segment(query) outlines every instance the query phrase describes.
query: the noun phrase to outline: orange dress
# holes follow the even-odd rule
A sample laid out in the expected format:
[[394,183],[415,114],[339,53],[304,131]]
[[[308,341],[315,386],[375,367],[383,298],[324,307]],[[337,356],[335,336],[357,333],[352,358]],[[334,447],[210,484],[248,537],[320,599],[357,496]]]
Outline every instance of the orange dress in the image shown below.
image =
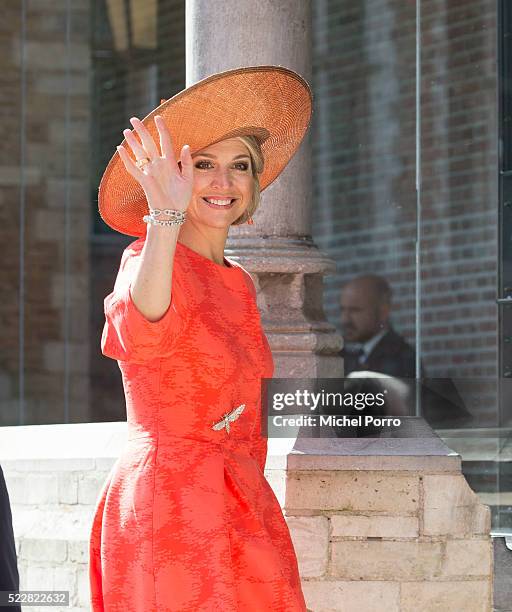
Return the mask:
[[145,238],[138,238],[125,249],[114,289],[104,300],[106,320],[101,340],[102,354],[117,360],[122,376],[126,402],[128,437],[125,449],[112,468],[96,503],[89,544],[89,573],[92,612],[306,612],[294,548],[278,501],[264,475],[268,441],[261,434],[261,377],[272,377],[274,367],[270,348],[262,328],[251,277],[241,266],[226,259],[223,267],[178,242],[174,262],[170,308],[158,322],[149,322],[135,307],[129,290]]

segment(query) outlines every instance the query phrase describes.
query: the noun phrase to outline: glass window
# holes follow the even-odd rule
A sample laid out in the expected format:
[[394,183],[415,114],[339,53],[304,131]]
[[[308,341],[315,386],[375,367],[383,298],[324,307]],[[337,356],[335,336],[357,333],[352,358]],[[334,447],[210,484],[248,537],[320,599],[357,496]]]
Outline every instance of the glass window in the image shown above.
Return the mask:
[[[493,529],[512,529],[512,485],[507,460],[507,436],[512,402],[506,400],[504,383],[512,373],[510,306],[497,304],[496,297],[512,295],[512,281],[507,267],[512,209],[507,191],[510,74],[509,8],[504,2],[499,16],[493,3],[422,3],[419,15],[414,2],[313,3],[314,62],[313,75],[317,104],[314,133],[314,240],[337,262],[337,272],[326,278],[325,308],[328,318],[344,335],[345,376],[354,370],[377,371],[408,379],[421,378],[422,390],[414,407],[463,459],[463,470],[472,488],[492,507]],[[498,34],[502,68],[499,74],[496,68]],[[496,93],[501,84],[502,119]],[[503,197],[499,196],[499,169]]]
[[[422,3],[419,15],[414,2],[351,2],[320,0],[313,2],[313,85],[316,104],[312,127],[313,157],[313,239],[337,264],[337,272],[326,278],[325,315],[344,335],[345,370],[372,369],[424,383],[415,408],[463,459],[463,470],[472,488],[492,507],[494,531],[512,530],[512,476],[510,470],[512,400],[512,279],[511,57],[510,48],[511,10],[505,0],[495,3]],[[132,240],[106,227],[97,211],[97,192],[100,178],[133,114],[141,118],[185,86],[185,2],[181,0],[95,0],[63,4],[40,0],[20,6],[12,3],[4,7],[4,39],[13,55],[2,71],[2,158],[0,208],[5,249],[2,284],[6,293],[1,305],[0,425],[124,420],[125,408],[118,366],[100,353],[104,298],[111,290],[123,248]]]

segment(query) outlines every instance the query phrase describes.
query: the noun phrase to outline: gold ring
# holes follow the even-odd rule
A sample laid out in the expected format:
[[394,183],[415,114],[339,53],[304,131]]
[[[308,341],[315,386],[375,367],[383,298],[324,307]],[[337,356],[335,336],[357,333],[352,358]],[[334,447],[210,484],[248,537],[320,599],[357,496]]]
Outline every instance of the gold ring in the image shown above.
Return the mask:
[[150,162],[150,159],[146,157],[136,161],[136,165],[139,169],[143,167],[145,165]]

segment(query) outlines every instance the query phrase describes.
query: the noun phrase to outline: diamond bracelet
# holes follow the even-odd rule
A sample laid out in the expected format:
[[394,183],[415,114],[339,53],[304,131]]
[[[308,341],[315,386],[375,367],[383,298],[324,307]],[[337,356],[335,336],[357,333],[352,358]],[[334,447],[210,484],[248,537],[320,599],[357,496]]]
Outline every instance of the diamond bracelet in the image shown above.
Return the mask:
[[[162,209],[150,209],[150,215],[146,215],[143,217],[143,221],[150,224],[154,225],[167,226],[180,225],[184,223],[186,216],[186,212],[170,209],[160,210]],[[157,220],[156,217],[163,213],[172,217],[172,218],[168,220]]]

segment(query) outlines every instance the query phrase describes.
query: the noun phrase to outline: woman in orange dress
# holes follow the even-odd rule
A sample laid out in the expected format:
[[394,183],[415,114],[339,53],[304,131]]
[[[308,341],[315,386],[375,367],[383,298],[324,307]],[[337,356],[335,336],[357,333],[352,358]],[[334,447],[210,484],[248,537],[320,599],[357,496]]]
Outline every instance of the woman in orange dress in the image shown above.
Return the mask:
[[[310,120],[311,90],[298,74],[278,66],[239,68],[211,76],[163,103],[142,121],[132,118],[133,131],[124,130],[125,140],[107,167],[100,188],[99,207],[103,219],[116,230],[139,237],[124,250],[114,288],[104,301],[106,319],[101,340],[102,353],[118,362],[124,386],[128,428],[127,446],[112,468],[97,501],[90,536],[89,574],[92,612],[302,612],[306,611],[293,544],[279,504],[264,475],[268,441],[262,436],[261,379],[273,375],[272,355],[260,320],[253,281],[243,266],[223,256],[229,226],[251,221],[262,189],[278,176],[300,144]],[[206,120],[205,103],[214,112]]]

